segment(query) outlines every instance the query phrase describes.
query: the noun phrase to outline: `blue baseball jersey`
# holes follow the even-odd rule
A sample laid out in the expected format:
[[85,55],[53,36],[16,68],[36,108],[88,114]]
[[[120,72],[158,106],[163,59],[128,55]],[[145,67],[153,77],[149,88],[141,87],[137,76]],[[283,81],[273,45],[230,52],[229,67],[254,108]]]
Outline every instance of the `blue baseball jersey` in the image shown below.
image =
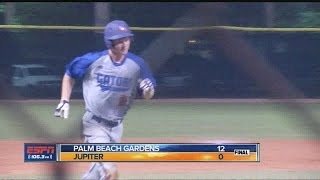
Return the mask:
[[119,64],[113,62],[108,54],[108,50],[100,52],[89,53],[75,59],[66,66],[66,74],[75,79],[81,78],[83,82],[82,84],[83,88],[83,95],[85,102],[86,110],[91,112],[96,115],[109,120],[115,121],[123,119],[129,109],[131,104],[137,93],[137,87],[140,80],[147,78],[151,80],[154,86],[156,86],[155,80],[148,65],[144,61],[143,59],[131,53],[128,53],[123,61]]

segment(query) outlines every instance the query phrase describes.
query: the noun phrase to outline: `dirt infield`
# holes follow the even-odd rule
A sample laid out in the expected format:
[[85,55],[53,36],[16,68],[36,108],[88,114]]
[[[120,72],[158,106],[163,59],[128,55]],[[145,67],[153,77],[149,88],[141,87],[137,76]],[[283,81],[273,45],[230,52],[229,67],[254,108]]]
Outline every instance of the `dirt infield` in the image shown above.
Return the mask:
[[[140,173],[144,172],[153,173],[168,173],[191,172],[224,172],[232,170],[235,171],[248,171],[271,170],[295,172],[316,171],[320,169],[320,157],[318,153],[320,149],[320,140],[277,140],[267,139],[265,140],[260,140],[261,146],[261,162],[253,163],[232,163],[228,162],[222,163],[219,162],[215,163],[134,163],[117,163],[122,174],[123,173]],[[23,163],[23,148],[24,143],[40,142],[44,142],[48,143],[48,140],[39,140],[33,139],[29,140],[10,141],[4,140],[0,141],[0,158],[1,162],[0,174],[9,176],[38,175],[54,175],[54,168],[64,168],[65,172],[83,174],[89,166],[88,162],[78,163]],[[222,140],[172,139],[124,139],[125,143],[153,142],[170,143],[197,142],[211,142],[215,143],[222,142],[231,142],[230,140]],[[82,140],[55,140],[58,142],[78,143]],[[257,141],[232,140],[232,142],[244,143],[257,142]]]

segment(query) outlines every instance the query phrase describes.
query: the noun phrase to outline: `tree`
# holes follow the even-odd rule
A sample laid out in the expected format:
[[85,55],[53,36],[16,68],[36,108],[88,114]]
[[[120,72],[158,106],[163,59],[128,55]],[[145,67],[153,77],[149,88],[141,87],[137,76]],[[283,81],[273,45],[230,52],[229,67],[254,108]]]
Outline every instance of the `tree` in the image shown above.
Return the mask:
[[[40,59],[45,59],[50,62],[58,60],[64,61],[64,59],[68,59],[81,51],[79,49],[83,48],[84,49],[92,46],[91,41],[91,31],[52,30],[29,30],[21,29],[19,33],[15,34],[15,36],[20,47],[17,51],[21,53],[26,60],[36,61]],[[93,3],[67,2],[24,2],[22,3],[16,3],[15,10],[15,17],[21,24],[28,25],[39,25],[46,26],[44,25],[73,26],[71,25],[80,26],[87,26],[93,25],[93,19],[94,15],[93,10]]]
[[0,3],[0,13],[3,13],[4,11],[4,9],[5,7],[3,3]]
[[274,26],[274,3],[272,2],[266,2],[264,3],[265,7],[265,11],[266,23],[266,27],[269,27],[270,28]]
[[92,11],[93,3],[66,2],[25,2],[21,3],[16,3],[16,15],[21,20],[22,24],[45,25],[91,25],[92,23],[93,14]]
[[289,2],[291,3],[275,3],[274,2],[276,11],[275,24],[278,27],[302,27],[300,28],[307,27],[319,27],[320,25],[320,18],[319,7],[315,5],[317,4],[315,3],[307,2],[303,2],[295,3]]
[[4,24],[4,7],[5,7],[3,3],[0,3],[0,24]]
[[19,20],[15,14],[16,12],[16,3],[10,2],[6,2],[4,5],[5,22],[5,24],[20,24]]
[[298,22],[296,26],[299,27],[320,27],[320,12],[316,12],[315,10],[310,10],[302,12],[299,13]]
[[229,8],[228,13],[229,14],[227,20],[228,18],[229,25],[247,27],[245,26],[258,27],[264,27],[266,26],[265,17],[265,3],[257,2],[228,2],[230,3],[225,3],[227,4]]
[[129,2],[125,3],[115,2],[111,2],[112,10],[111,19],[122,19],[126,21],[130,24],[134,26],[153,27],[164,27],[169,26],[174,23],[175,19],[185,13],[188,9],[192,8],[195,3],[177,2],[164,3],[162,2]]

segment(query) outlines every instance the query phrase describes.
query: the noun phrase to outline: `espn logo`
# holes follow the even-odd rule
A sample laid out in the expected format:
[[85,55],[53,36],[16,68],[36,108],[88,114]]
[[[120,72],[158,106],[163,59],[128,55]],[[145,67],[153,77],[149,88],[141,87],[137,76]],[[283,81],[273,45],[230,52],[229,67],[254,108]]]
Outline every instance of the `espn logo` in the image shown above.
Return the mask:
[[49,145],[50,146],[44,145],[29,145],[28,147],[27,145],[26,153],[29,154],[54,154],[55,152],[55,146]]
[[234,155],[237,156],[249,156],[250,154],[250,150],[248,149],[235,149],[234,151]]

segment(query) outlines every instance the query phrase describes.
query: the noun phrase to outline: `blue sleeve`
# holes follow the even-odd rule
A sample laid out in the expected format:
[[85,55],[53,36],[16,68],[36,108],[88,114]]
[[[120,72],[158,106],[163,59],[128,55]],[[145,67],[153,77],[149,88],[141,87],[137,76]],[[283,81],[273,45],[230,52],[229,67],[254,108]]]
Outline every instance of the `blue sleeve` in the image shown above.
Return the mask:
[[66,66],[66,74],[73,78],[74,79],[83,78],[85,74],[87,69],[91,64],[97,60],[102,56],[107,54],[107,51],[101,51],[103,52],[88,53],[82,56],[76,58],[68,64]]
[[143,79],[149,78],[152,82],[154,87],[157,85],[156,82],[155,78],[154,78],[151,70],[149,66],[145,62],[142,58],[139,57],[132,54],[130,54],[129,57],[135,61],[140,67],[140,78]]

